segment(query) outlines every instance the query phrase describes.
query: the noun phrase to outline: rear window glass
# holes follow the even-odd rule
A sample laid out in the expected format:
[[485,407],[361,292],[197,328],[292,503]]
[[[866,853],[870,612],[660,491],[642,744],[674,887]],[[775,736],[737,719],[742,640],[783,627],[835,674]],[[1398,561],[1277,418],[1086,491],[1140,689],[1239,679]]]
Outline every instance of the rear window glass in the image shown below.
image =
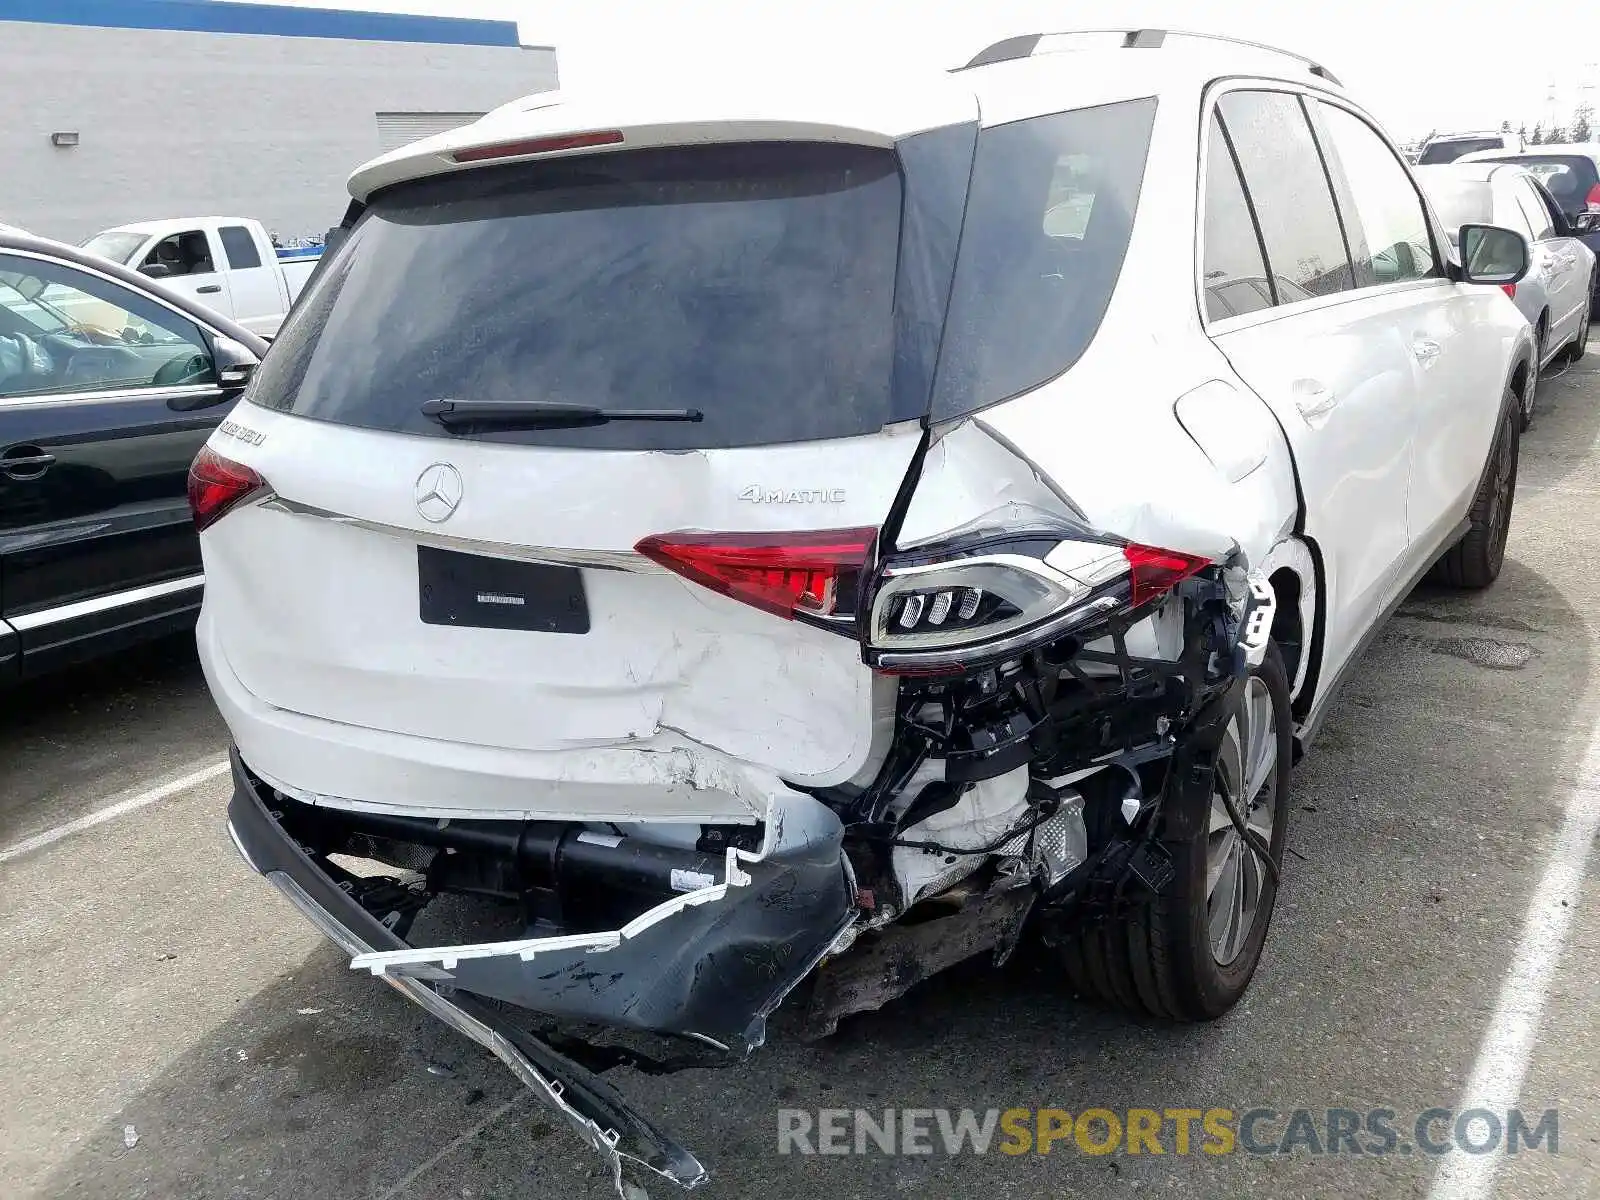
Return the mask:
[[1087,348],[1100,325],[1121,270],[1139,198],[1156,106],[1154,98],[1081,109],[995,126],[980,132],[935,391],[934,418],[944,419],[970,412],[1037,386],[1067,370]]
[[1506,213],[1497,214],[1493,192],[1488,182],[1449,180],[1425,181],[1425,190],[1435,213],[1452,243],[1456,241],[1460,226],[1467,224],[1494,224],[1498,215],[1504,220]]
[[901,184],[891,151],[799,142],[620,152],[476,170],[399,186],[379,195],[300,302],[256,377],[251,400],[299,415],[381,430],[455,437],[420,411],[426,400],[543,401],[621,409],[696,409],[705,415],[698,424],[619,421],[584,428],[482,429],[469,436],[490,440],[616,448],[708,448],[844,437],[876,431],[889,421]]
[[1600,174],[1593,160],[1585,156],[1571,155],[1543,157],[1521,155],[1505,159],[1525,168],[1541,182],[1564,211],[1570,214],[1583,211],[1590,192],[1600,180]]
[[1419,165],[1432,165],[1450,163],[1467,154],[1504,148],[1505,143],[1500,138],[1468,138],[1436,141],[1428,145],[1422,152],[1419,159]]

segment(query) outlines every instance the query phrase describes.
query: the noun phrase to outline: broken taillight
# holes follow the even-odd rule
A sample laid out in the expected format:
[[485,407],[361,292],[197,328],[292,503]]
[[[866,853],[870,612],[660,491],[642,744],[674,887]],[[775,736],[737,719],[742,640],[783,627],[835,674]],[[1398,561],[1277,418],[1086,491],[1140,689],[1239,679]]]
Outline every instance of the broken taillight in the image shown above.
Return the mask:
[[1193,555],[1134,543],[1124,546],[1124,554],[1130,569],[1130,606],[1136,608],[1170,591],[1179,583],[1210,564],[1210,560]]
[[917,674],[959,671],[1010,656],[1096,626],[1117,612],[1132,613],[1154,602],[1212,561],[1195,555],[1109,539],[1088,530],[1014,534],[889,557],[874,587],[866,639],[867,662],[889,673]]
[[203,531],[244,501],[269,490],[266,480],[253,469],[222,456],[209,446],[204,446],[189,467],[187,488],[189,501],[197,531]]
[[647,537],[635,546],[637,552],[693,582],[788,620],[798,617],[853,617],[861,574],[878,531],[873,527],[821,531],[764,533],[679,532]]

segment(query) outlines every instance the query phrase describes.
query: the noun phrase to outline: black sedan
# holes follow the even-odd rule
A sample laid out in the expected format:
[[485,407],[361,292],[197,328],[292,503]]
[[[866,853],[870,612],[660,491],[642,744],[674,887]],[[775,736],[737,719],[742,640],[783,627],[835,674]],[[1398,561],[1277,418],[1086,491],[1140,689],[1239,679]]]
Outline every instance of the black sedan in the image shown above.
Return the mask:
[[0,230],[0,686],[188,627],[199,610],[203,580],[198,543],[188,510],[186,480],[190,462],[240,394],[268,344],[232,322],[128,269],[69,246],[11,230]]

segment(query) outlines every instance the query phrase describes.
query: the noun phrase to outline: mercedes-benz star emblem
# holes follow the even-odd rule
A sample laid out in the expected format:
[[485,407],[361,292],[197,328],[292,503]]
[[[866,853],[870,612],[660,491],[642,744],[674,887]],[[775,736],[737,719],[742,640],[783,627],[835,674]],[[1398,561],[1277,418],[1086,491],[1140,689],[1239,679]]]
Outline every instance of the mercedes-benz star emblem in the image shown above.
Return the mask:
[[445,463],[435,463],[424,470],[418,477],[415,487],[415,499],[418,512],[423,518],[432,523],[440,523],[446,520],[455,512],[461,501],[463,493],[463,484],[459,471],[452,465]]

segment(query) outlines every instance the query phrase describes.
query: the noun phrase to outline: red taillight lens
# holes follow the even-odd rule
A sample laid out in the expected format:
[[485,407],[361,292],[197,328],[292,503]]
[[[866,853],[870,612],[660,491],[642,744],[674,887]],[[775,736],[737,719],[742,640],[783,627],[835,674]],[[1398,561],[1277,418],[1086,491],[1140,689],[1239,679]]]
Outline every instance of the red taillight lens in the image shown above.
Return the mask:
[[1512,283],[1500,285],[1502,291],[1509,297],[1514,299],[1516,294],[1516,284]]
[[468,163],[618,144],[624,141],[623,133],[613,130],[573,134],[471,147],[454,152],[451,157],[458,163]]
[[268,486],[264,478],[253,469],[228,459],[206,446],[202,448],[190,468],[188,476],[188,497],[197,531],[203,531],[240,503]]
[[1178,584],[1210,564],[1211,560],[1170,550],[1131,543],[1124,547],[1124,554],[1129,564],[1131,581],[1130,605],[1135,608],[1168,592]]
[[798,613],[825,616],[853,614],[858,583],[877,529],[863,528],[795,533],[716,533],[682,532],[648,537],[637,543],[636,551],[693,582],[788,620]]
[[1591,187],[1586,197],[1585,206],[1588,211],[1595,212],[1600,212],[1600,182]]

